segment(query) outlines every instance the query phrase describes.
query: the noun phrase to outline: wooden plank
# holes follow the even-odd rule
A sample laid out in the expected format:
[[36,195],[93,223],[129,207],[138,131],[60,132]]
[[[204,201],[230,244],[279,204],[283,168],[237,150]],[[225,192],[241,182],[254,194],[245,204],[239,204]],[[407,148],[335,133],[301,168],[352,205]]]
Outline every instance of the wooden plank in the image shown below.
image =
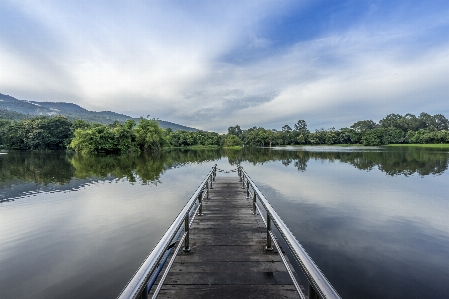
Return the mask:
[[241,298],[257,299],[290,298],[298,298],[298,296],[294,286],[290,285],[212,285],[208,286],[202,285],[164,285],[158,297],[162,299],[169,298],[179,298],[218,299]]
[[[228,228],[230,227],[224,228],[223,228],[201,227],[203,228],[196,228],[196,234],[191,234],[192,239],[194,236],[199,237],[203,236],[207,237],[207,236],[211,235],[212,237],[217,234],[227,234],[234,233]],[[262,236],[260,237],[266,236],[266,232],[265,229],[258,227],[244,227],[242,224],[242,230],[241,228],[242,236],[242,237],[247,234],[252,234],[256,236]]]
[[266,229],[259,215],[253,215],[251,199],[246,199],[246,189],[241,188],[242,184],[237,176],[223,178],[217,177],[208,197],[203,203],[203,216],[197,215],[190,230],[190,252],[179,252],[160,292],[158,298],[278,298],[298,298],[298,295],[277,251],[265,251],[266,241]]
[[275,272],[284,271],[286,266],[281,262],[272,262],[268,263],[259,261],[246,262],[221,262],[210,262],[206,263],[198,262],[190,262],[186,263],[182,262],[174,262],[171,271],[175,273],[178,272],[235,272]]
[[[222,245],[225,246],[231,244],[236,244],[237,241],[241,245],[250,245],[254,244],[264,237],[266,233],[245,233],[237,234],[222,233],[220,234],[201,234],[203,235],[197,234],[201,237],[202,245],[209,246],[218,246]],[[192,238],[197,235],[191,235],[192,240],[190,244],[197,244],[196,239]]]
[[225,284],[236,285],[245,285],[249,284],[254,285],[283,284],[289,284],[291,280],[287,272],[265,272],[261,271],[241,272],[236,271],[230,275],[230,273],[218,272],[172,272],[170,276],[166,279],[165,284],[206,285],[221,285]]
[[179,253],[177,258],[179,261],[186,262],[190,261],[195,262],[224,261],[265,261],[267,262],[282,261],[276,251],[270,252],[264,250],[264,245],[258,246],[253,245],[245,246],[234,245],[228,246],[208,246],[207,247],[195,244],[196,242],[191,246],[191,252],[187,253]]

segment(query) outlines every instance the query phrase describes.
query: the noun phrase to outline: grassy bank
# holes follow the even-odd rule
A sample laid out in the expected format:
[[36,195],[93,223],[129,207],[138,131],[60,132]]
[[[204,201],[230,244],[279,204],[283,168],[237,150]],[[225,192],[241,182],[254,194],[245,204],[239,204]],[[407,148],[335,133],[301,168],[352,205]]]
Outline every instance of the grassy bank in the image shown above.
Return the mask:
[[210,145],[206,146],[200,145],[194,145],[196,146],[192,146],[174,147],[164,147],[164,149],[197,149],[216,149],[220,148],[219,146],[215,145]]
[[203,145],[196,145],[194,146],[175,147],[164,147],[164,150],[177,149],[216,149],[220,148],[227,149],[242,149],[242,146],[238,146],[222,147],[215,145],[201,146]]
[[449,148],[449,144],[390,144],[386,146],[395,147],[418,147],[435,148]]
[[334,144],[330,146],[346,147],[364,147],[364,145],[362,144]]

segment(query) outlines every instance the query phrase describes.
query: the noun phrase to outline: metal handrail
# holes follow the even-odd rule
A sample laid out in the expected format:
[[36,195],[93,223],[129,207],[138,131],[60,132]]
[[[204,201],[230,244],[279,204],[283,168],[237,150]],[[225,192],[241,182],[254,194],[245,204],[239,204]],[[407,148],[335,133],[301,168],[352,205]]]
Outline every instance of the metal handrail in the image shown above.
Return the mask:
[[[313,298],[315,294],[319,296],[319,298],[328,298],[337,299],[341,298],[301,245],[272,207],[268,201],[260,191],[242,167],[238,165],[238,173],[244,189],[245,186],[247,190],[247,199],[249,196],[249,187],[250,185],[254,192],[253,203],[253,209],[256,210],[256,198],[258,197],[260,202],[265,209],[267,214],[267,249],[271,249],[271,236],[270,238],[271,227],[270,220],[275,225],[302,270],[307,278],[309,283],[309,298]],[[246,187],[245,184],[245,178],[246,180]]]
[[[269,237],[273,242],[281,258],[281,259],[285,266],[287,271],[290,276],[297,291],[299,295],[300,299],[306,299],[305,295],[302,291],[293,271],[290,266],[289,262],[287,260],[286,256],[284,255],[280,246],[278,243],[274,234],[271,230],[267,230]],[[258,205],[256,205],[256,207],[263,222],[265,226],[267,226],[267,222],[263,216]],[[268,246],[265,250],[271,250]],[[253,214],[256,215],[256,213]]]
[[185,250],[188,250],[189,246],[188,242],[189,242],[188,232],[190,224],[189,218],[192,208],[196,205],[198,199],[199,209],[201,213],[202,201],[204,196],[202,191],[207,190],[205,196],[209,197],[209,183],[212,187],[212,181],[215,181],[216,171],[216,165],[215,165],[200,185],[187,203],[163,236],[122,291],[118,298],[123,299],[133,299],[141,297],[147,298],[151,287],[148,287],[148,282],[153,275],[167,250],[173,246],[172,242],[184,223],[184,229],[186,234],[185,241]]

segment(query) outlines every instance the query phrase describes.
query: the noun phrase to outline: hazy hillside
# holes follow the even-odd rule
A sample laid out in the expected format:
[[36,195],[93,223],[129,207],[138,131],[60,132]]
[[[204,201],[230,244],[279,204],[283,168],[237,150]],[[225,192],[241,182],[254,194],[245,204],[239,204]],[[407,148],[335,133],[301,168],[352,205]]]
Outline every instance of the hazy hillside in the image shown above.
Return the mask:
[[4,109],[0,109],[0,119],[15,120],[19,120],[27,118],[27,115],[13,111],[8,110]]
[[[20,100],[10,96],[6,95],[0,93],[0,118],[7,119],[20,119],[42,115],[44,116],[61,115],[68,117],[70,120],[81,119],[91,122],[95,122],[104,124],[108,124],[117,121],[124,122],[132,117],[110,111],[104,111],[98,112],[86,110],[78,105],[72,103],[60,102],[41,102]],[[197,131],[197,129],[161,120],[158,120],[159,124],[162,128],[170,128],[174,130]]]

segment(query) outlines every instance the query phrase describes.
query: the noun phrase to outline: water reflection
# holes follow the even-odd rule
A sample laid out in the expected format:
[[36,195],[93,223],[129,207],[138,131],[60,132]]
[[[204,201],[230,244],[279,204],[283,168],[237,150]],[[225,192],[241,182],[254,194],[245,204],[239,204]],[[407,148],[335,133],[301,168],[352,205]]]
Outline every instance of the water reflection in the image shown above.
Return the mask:
[[349,164],[320,159],[309,159],[306,172],[298,172],[292,163],[287,167],[278,162],[265,163],[265,165],[242,163],[246,170],[296,237],[343,298],[446,298],[449,291],[449,286],[445,282],[449,274],[449,247],[448,194],[447,173],[437,176],[428,175],[424,176],[387,175],[379,171],[358,171]]
[[115,156],[111,155],[105,156],[75,155],[69,160],[71,164],[75,169],[75,178],[103,177],[111,175],[119,179],[125,178],[130,182],[138,182],[144,185],[151,183],[156,184],[160,182],[160,175],[168,169],[182,166],[188,163],[199,163],[217,160],[221,157],[221,153],[217,150],[196,150],[192,151],[186,150],[172,150],[174,151],[164,152],[154,155],[126,156],[128,155]]
[[75,170],[68,159],[68,154],[61,152],[10,152],[0,156],[0,187],[19,181],[22,182],[32,182],[38,184],[58,183],[63,184],[68,183],[72,178],[74,176]]
[[254,148],[249,148],[228,156],[230,163],[252,162],[254,165],[271,161],[280,161],[286,166],[293,164],[300,171],[306,171],[309,160],[325,160],[333,162],[340,162],[347,163],[359,169],[369,171],[376,168],[388,175],[403,175],[407,176],[417,174],[422,176],[429,175],[439,175],[448,169],[449,153],[436,149],[429,149],[414,147],[394,147],[372,148],[348,147],[291,147],[287,148],[264,149]]
[[391,176],[401,175],[408,176],[415,174],[422,176],[441,174],[448,169],[449,153],[439,150],[408,147],[401,148],[319,147],[289,147],[268,149],[264,148],[245,148],[241,150],[212,149],[202,150],[176,150],[166,151],[156,155],[123,156],[94,156],[65,153],[11,152],[0,156],[0,202],[11,201],[11,198],[29,195],[33,192],[41,192],[78,189],[87,183],[98,180],[116,180],[125,179],[131,183],[148,184],[157,184],[161,182],[160,177],[166,170],[192,163],[200,163],[219,160],[225,156],[232,165],[248,162],[254,165],[261,164],[272,161],[279,161],[286,166],[293,165],[299,171],[306,171],[308,163],[313,160],[347,163],[358,169],[369,171],[377,169]]
[[160,238],[212,165],[228,170],[241,163],[297,238],[344,298],[421,298],[430,295],[434,298],[445,298],[449,290],[446,282],[449,272],[448,200],[447,170],[449,153],[439,150],[416,148],[387,148],[290,147],[266,149],[246,148],[242,150],[173,150],[153,156],[87,156],[64,153],[11,152],[0,155],[0,270],[0,298],[72,298],[115,297]]
[[223,152],[216,150],[174,150],[154,155],[142,155],[138,156],[118,155],[93,156],[89,155],[73,154],[62,152],[10,152],[0,157],[0,203],[14,201],[14,197],[29,196],[35,193],[71,190],[76,190],[89,183],[101,180],[106,180],[110,181],[124,179],[132,183],[138,183],[143,185],[160,183],[160,177],[166,170],[192,163],[201,163],[220,159]]

